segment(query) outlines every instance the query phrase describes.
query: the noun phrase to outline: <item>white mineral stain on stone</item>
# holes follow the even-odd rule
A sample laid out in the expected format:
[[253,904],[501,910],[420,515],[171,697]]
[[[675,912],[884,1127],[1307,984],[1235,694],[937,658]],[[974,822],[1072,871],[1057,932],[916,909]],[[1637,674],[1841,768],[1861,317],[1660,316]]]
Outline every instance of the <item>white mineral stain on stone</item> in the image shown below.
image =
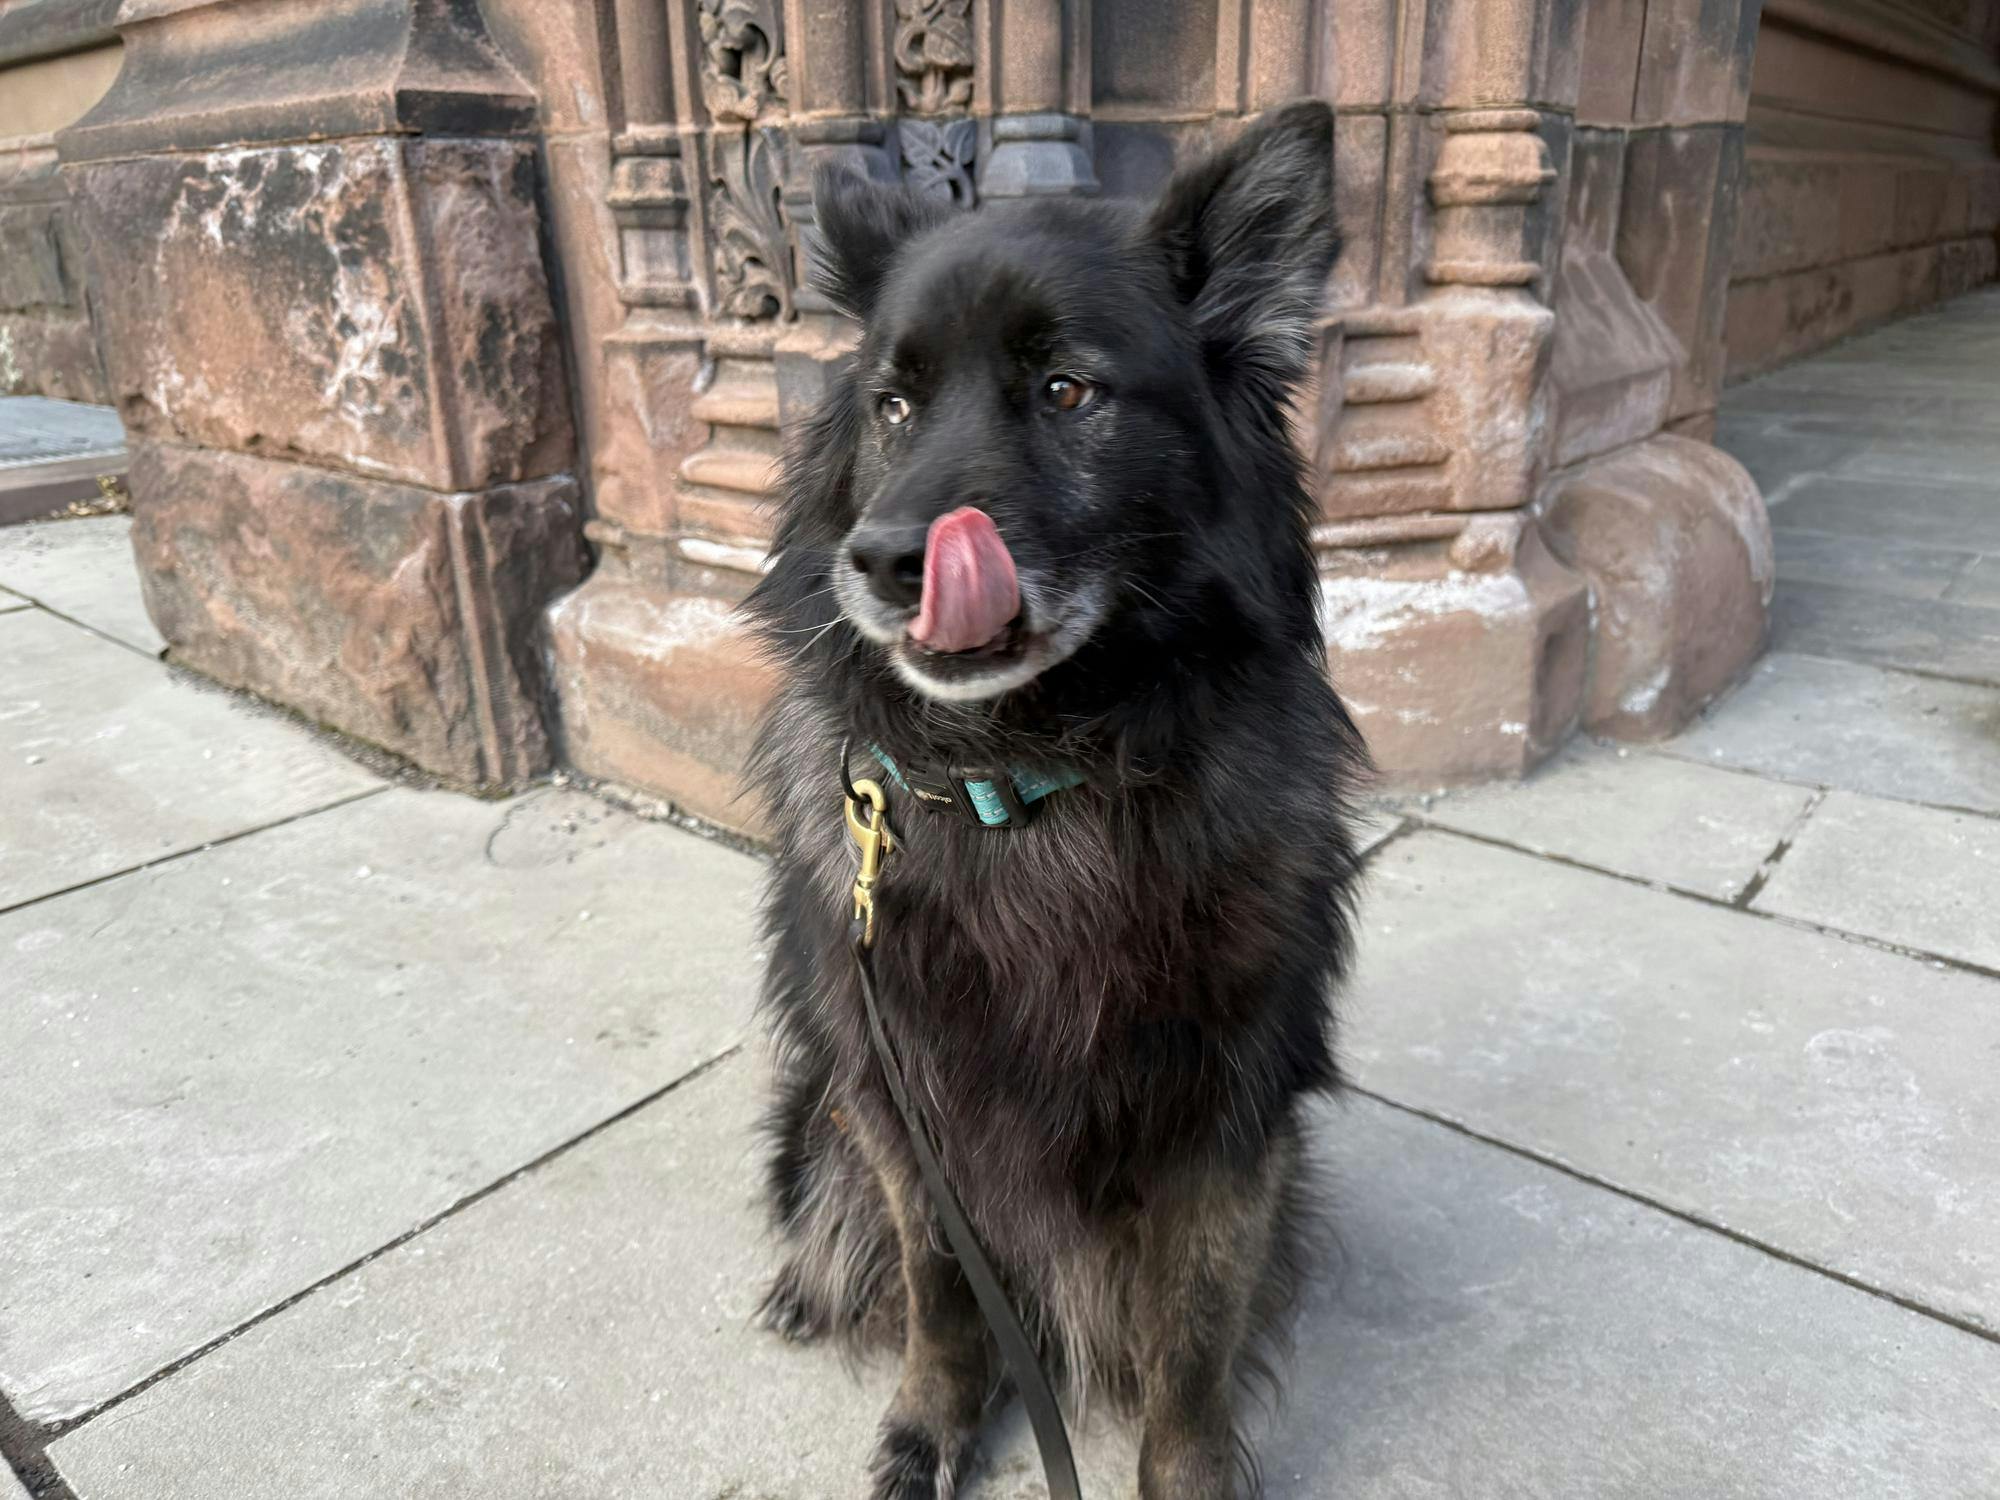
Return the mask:
[[1511,573],[1469,573],[1454,571],[1435,579],[1399,580],[1359,576],[1322,577],[1321,588],[1327,639],[1345,651],[1371,651],[1398,633],[1422,621],[1466,612],[1488,619],[1504,619],[1532,607],[1524,582]]
[[1670,663],[1663,663],[1651,676],[1628,690],[1619,700],[1620,708],[1625,712],[1637,715],[1648,712],[1658,700],[1670,681],[1672,672]]
[[679,540],[677,547],[682,556],[699,564],[755,574],[767,573],[776,560],[759,547],[715,542],[700,538],[687,537]]

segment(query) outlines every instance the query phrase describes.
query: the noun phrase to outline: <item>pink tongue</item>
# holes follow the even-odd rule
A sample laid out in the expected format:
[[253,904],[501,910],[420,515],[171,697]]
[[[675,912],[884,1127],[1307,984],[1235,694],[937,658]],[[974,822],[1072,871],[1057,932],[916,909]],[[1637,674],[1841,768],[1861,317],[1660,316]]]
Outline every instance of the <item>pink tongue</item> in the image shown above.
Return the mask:
[[966,651],[985,645],[998,636],[1020,611],[1018,584],[1013,560],[989,516],[975,507],[963,507],[934,520],[928,534],[920,611],[908,631],[913,640],[937,652]]

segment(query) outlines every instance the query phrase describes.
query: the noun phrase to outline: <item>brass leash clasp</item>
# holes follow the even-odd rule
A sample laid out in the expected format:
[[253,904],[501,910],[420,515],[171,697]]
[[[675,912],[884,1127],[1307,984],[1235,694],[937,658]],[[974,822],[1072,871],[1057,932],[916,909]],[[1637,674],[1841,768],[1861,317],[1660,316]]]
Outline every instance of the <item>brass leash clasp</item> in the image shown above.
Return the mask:
[[853,888],[853,917],[862,923],[862,946],[872,947],[876,930],[874,894],[884,858],[895,850],[896,844],[888,823],[886,794],[878,783],[868,778],[852,782],[851,794],[843,796],[847,830],[860,851],[860,862]]

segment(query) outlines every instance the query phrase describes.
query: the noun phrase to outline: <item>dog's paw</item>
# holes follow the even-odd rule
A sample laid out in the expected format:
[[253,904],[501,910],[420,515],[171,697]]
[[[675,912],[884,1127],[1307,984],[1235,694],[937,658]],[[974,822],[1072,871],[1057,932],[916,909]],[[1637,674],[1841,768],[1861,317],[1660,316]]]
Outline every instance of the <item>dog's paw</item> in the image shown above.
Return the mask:
[[942,1434],[928,1431],[914,1424],[890,1419],[882,1429],[871,1471],[872,1477],[871,1500],[952,1500],[973,1456],[973,1443],[968,1433]]
[[760,1302],[755,1317],[757,1325],[795,1343],[813,1342],[825,1335],[830,1327],[830,1320],[820,1302],[809,1294],[795,1264],[788,1263],[773,1280]]

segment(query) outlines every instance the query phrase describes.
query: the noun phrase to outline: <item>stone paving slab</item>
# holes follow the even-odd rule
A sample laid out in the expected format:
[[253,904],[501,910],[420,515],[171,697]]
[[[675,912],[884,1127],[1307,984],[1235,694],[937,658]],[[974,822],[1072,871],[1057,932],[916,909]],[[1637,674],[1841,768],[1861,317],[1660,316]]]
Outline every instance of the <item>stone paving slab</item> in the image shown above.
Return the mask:
[[1478,1129],[1982,1327],[2000,1333],[2000,1124],[1994,1110],[2000,1015],[1990,981],[1841,939],[1588,874],[1434,831],[1388,845],[1374,860],[1343,1050],[1360,1085]]
[[0,1464],[0,1500],[32,1500],[28,1492],[18,1479],[4,1464]]
[[0,909],[280,819],[327,806],[382,785],[378,778],[279,716],[177,678],[167,668],[42,611],[0,615]]
[[[2000,1484],[2000,1450],[1986,1440],[2000,1412],[2000,1348],[1513,1156],[1363,1100],[1324,1112],[1318,1132],[1339,1187],[1341,1251],[1307,1301],[1285,1408],[1257,1437],[1272,1498],[1534,1495],[1975,1497]],[[269,1497],[588,1495],[813,1500],[861,1493],[860,1474],[894,1371],[881,1360],[852,1375],[829,1349],[794,1349],[748,1326],[771,1257],[753,1195],[749,1140],[763,1073],[747,1054],[724,1064],[52,1445],[52,1458],[85,1500],[265,1500]],[[1026,1500],[1043,1493],[1017,1411],[999,1421],[964,1500]],[[1087,1494],[1129,1495],[1135,1458],[1131,1430],[1100,1416],[1081,1431],[1080,1458]]]
[[0,590],[0,613],[5,613],[34,608],[33,602],[2,590]]
[[1837,477],[1813,477],[1771,512],[1772,526],[1779,530],[1810,530],[1894,543],[1915,543],[1972,552],[2000,551],[2000,499],[1992,484],[1958,484]]
[[1868,662],[1913,671],[1934,673],[1985,684],[2000,684],[2000,610],[1929,600],[1898,598],[1871,590],[1790,581],[1780,583],[1771,608],[1771,638],[1773,649]]
[[0,528],[0,585],[153,656],[166,645],[146,614],[131,546],[129,517],[107,516]]
[[1772,877],[1753,902],[1754,908],[1887,941],[2000,971],[2000,820],[1835,792],[1815,810]]
[[1926,803],[2000,813],[2000,690],[1915,676],[1868,665],[1775,652],[1761,660],[1744,683],[1710,714],[1661,749],[1666,753],[1786,779]]
[[6,974],[0,1081],[0,1233],[10,1265],[0,1281],[0,1388],[29,1420],[60,1419],[104,1400],[733,1046],[743,1034],[757,977],[752,927],[760,867],[753,859],[573,793],[541,792],[504,804],[398,789],[0,918]]
[[1975,565],[1979,555],[1971,552],[1850,537],[1836,534],[1779,528],[1773,534],[1781,589],[1796,582],[1865,589],[1905,598],[1939,601]]
[[2000,609],[2000,556],[1982,556],[1952,585],[1945,597],[1952,602],[1978,606],[1991,609]]
[[1525,783],[1451,792],[1416,813],[1424,821],[1724,900],[1733,900],[1748,884],[1812,798],[1811,790],[1697,764],[1577,741]]

